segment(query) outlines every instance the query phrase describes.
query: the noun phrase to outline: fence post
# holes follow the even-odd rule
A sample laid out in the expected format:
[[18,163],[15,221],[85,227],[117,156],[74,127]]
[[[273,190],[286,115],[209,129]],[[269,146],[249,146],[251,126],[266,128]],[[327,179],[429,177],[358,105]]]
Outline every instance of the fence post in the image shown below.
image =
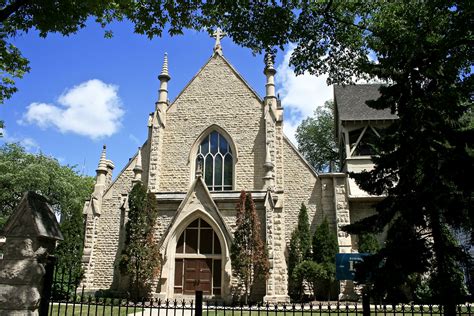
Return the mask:
[[196,291],[195,294],[195,316],[202,316],[202,312],[203,296],[203,291]]
[[370,316],[370,299],[368,291],[364,289],[362,297],[362,298],[363,316]]
[[39,312],[39,316],[47,316],[48,314],[49,306],[52,290],[53,281],[55,264],[57,260],[55,256],[49,255],[46,260],[45,271],[43,286],[40,303]]

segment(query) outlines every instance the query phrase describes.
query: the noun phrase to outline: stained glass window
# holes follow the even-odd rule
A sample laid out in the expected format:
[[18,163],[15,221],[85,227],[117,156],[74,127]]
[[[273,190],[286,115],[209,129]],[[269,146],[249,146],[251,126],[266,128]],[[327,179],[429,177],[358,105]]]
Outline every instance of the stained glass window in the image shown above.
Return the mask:
[[210,191],[217,191],[232,190],[233,162],[232,151],[226,139],[215,130],[204,138],[199,147],[196,159],[196,168],[201,167],[203,178]]

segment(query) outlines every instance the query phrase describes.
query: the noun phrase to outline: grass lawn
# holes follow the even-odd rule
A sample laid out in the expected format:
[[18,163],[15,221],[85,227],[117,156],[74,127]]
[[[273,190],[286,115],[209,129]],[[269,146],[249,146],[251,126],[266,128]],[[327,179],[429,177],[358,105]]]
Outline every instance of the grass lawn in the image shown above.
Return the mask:
[[[316,306],[312,311],[305,309],[304,311],[298,310],[293,311],[290,307],[285,310],[281,309],[276,310],[272,308],[268,309],[262,308],[259,310],[255,309],[250,311],[238,308],[226,308],[225,311],[220,309],[215,310],[210,308],[207,310],[203,305],[203,316],[332,316],[362,316],[362,308],[358,306],[357,313],[352,305],[349,310],[345,310],[345,306],[341,306],[338,312],[334,305],[329,311],[326,306],[320,309]],[[74,308],[70,303],[67,307],[67,313],[65,305],[59,306],[55,304],[49,314],[51,316],[95,315],[99,316],[128,315],[136,313],[141,313],[143,309],[138,306],[134,311],[133,307],[129,307],[127,312],[126,307],[122,306],[119,311],[118,306],[86,305],[81,306],[77,304]],[[405,306],[404,312],[398,305],[395,311],[388,307],[385,311],[379,307],[376,312],[373,304],[371,307],[371,315],[390,316],[433,316],[442,315],[438,307],[434,307],[431,312],[427,305],[422,308],[416,305],[412,313],[410,306]],[[168,311],[165,307],[161,307],[159,311],[161,316],[189,316],[194,315],[194,311],[187,309],[184,311],[179,307],[175,310],[171,305]],[[460,310],[457,309],[457,315],[473,315],[471,307],[461,306]],[[152,315],[158,316],[156,307],[152,309]],[[150,315],[150,309],[145,308],[144,315]]]
[[127,312],[126,307],[122,306],[120,309],[116,306],[112,307],[111,306],[91,305],[89,306],[83,304],[81,312],[81,305],[74,305],[74,310],[72,305],[67,305],[67,312],[65,305],[57,306],[59,305],[52,305],[52,311],[50,306],[49,316],[84,316],[89,315],[106,316],[110,316],[114,315],[119,316],[124,316],[135,312],[139,312],[143,309],[139,308],[133,309],[133,307],[129,307]]
[[[355,316],[357,315],[362,316],[362,307],[358,308],[357,313],[355,311],[353,306],[348,310],[346,311],[343,305],[338,312],[334,307],[330,312],[324,307],[320,310],[318,306],[311,311],[307,310],[303,311],[299,310],[294,311],[290,308],[285,311],[281,310],[276,311],[271,308],[268,311],[264,309],[248,311],[237,308],[233,310],[230,308],[225,310],[225,314],[223,310],[210,310],[206,311],[205,306],[203,309],[203,316],[332,316]],[[371,306],[371,315],[390,316],[431,316],[444,315],[440,311],[438,307],[434,307],[431,312],[427,305],[422,308],[416,305],[412,313],[410,306],[405,306],[404,312],[399,305],[394,312],[389,306],[385,311],[380,308],[374,309],[374,306]],[[460,310],[456,309],[457,315],[473,315],[472,309],[462,305]]]

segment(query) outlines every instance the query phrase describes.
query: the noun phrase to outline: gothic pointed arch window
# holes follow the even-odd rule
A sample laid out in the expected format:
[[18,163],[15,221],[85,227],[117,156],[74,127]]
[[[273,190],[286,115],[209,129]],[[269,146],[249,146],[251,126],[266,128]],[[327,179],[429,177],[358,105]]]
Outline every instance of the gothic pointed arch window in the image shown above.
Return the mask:
[[233,178],[233,162],[234,160],[232,148],[226,138],[215,130],[205,136],[198,148],[196,158],[196,172],[201,172],[205,183],[210,191],[221,191],[232,190]]

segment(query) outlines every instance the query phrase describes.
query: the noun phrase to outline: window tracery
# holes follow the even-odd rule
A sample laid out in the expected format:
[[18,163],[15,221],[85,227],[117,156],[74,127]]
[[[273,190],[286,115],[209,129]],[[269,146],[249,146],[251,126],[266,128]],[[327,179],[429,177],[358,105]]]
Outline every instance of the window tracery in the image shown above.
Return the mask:
[[196,158],[196,172],[201,172],[205,183],[210,191],[219,191],[232,190],[233,176],[233,153],[230,145],[226,138],[216,131],[213,131],[205,137],[199,146]]

